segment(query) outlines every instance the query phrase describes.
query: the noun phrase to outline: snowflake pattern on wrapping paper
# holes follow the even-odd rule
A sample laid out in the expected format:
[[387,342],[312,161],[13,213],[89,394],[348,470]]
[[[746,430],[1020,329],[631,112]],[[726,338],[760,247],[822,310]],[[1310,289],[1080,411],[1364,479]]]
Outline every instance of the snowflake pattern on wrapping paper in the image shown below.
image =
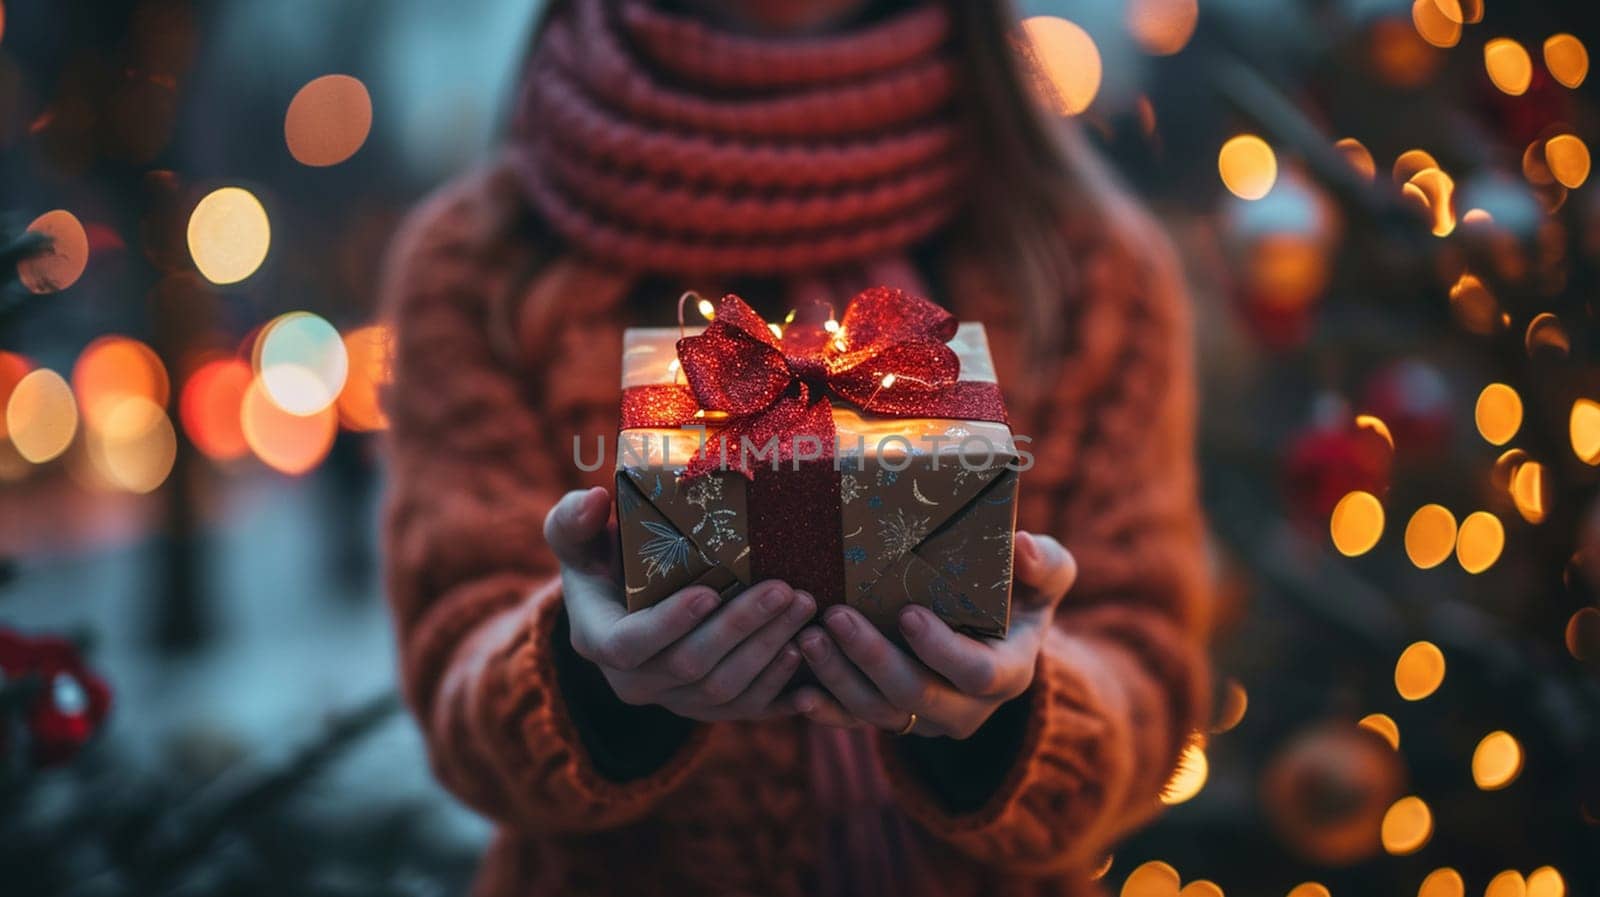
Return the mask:
[[840,495],[842,503],[847,505],[862,495],[864,490],[860,482],[854,474],[844,474],[840,482]]
[[867,551],[862,547],[858,545],[847,548],[844,553],[844,557],[846,561],[852,564],[858,564],[864,562],[867,557]]
[[691,546],[689,539],[667,524],[646,520],[642,524],[653,536],[640,547],[640,555],[644,562],[647,581],[653,580],[659,575],[665,575],[680,567],[686,570]]
[[744,540],[733,524],[737,515],[733,509],[721,507],[724,494],[724,480],[717,476],[705,476],[693,482],[685,492],[685,502],[702,510],[701,518],[691,529],[692,534],[701,537],[701,542],[706,548],[715,551],[728,544],[738,544]]
[[903,508],[896,508],[892,516],[886,517],[879,521],[879,535],[884,545],[878,558],[882,561],[891,561],[912,550],[926,537],[930,529],[931,519],[926,516],[908,515]]

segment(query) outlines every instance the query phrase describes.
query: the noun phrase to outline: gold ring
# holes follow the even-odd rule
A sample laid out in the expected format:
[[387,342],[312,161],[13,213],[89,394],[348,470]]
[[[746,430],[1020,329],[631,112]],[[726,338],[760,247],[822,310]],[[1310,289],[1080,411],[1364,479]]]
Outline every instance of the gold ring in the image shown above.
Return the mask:
[[904,726],[897,732],[897,736],[903,736],[911,733],[918,720],[918,715],[914,712],[910,712],[909,718]]

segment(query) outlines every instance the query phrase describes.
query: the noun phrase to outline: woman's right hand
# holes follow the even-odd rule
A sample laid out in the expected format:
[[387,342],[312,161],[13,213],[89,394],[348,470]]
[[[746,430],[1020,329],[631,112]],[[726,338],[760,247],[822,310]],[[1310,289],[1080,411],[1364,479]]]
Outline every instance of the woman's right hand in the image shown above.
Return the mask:
[[648,608],[628,613],[614,557],[615,537],[607,528],[612,500],[604,488],[568,492],[546,517],[543,535],[561,563],[563,594],[574,652],[600,669],[618,698],[629,705],[659,705],[680,716],[698,720],[754,719],[794,712],[779,696],[798,668],[801,656],[791,641],[817,610],[813,597],[774,579],[753,585],[723,605],[717,592],[704,586],[691,586]]

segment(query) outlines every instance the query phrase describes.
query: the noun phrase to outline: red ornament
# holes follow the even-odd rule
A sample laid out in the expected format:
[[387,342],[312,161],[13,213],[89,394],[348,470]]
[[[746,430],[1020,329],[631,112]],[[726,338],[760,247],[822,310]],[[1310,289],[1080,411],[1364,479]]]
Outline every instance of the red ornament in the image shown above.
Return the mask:
[[10,630],[0,630],[0,673],[4,673],[4,685],[23,679],[33,679],[38,687],[29,697],[24,708],[26,731],[32,759],[41,766],[59,765],[73,758],[100,728],[110,711],[112,696],[107,683],[88,668],[78,647],[68,640],[52,637],[28,638]]
[[1402,458],[1411,459],[1436,456],[1448,447],[1453,426],[1450,388],[1444,376],[1432,364],[1414,359],[1406,359],[1387,366],[1369,380],[1364,391],[1363,411],[1384,420],[1393,436],[1395,450]]
[[1284,488],[1291,510],[1296,518],[1313,527],[1324,527],[1331,512],[1340,499],[1351,491],[1361,490],[1380,496],[1387,492],[1392,464],[1392,452],[1387,442],[1377,432],[1354,425],[1353,419],[1344,426],[1321,426],[1299,433],[1291,443],[1286,456],[1284,471]]

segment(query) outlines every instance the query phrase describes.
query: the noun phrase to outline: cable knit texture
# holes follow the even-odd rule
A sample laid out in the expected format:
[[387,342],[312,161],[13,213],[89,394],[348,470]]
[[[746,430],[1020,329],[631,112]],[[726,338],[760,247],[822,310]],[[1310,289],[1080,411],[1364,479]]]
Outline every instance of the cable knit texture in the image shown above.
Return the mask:
[[961,168],[951,107],[955,68],[946,51],[951,26],[948,9],[937,3],[918,3],[880,23],[839,35],[777,39],[728,34],[637,0],[570,0],[556,9],[531,56],[515,130],[515,157],[526,194],[552,228],[583,254],[628,268],[677,273],[799,273],[897,251],[936,231],[953,213],[952,190]]
[[[387,273],[387,303],[398,335],[394,383],[388,394],[393,468],[385,537],[390,589],[402,649],[404,686],[425,733],[437,775],[458,797],[503,825],[478,885],[482,894],[815,894],[822,864],[841,862],[814,834],[818,787],[803,720],[698,726],[673,757],[646,777],[618,783],[599,773],[574,730],[574,714],[553,667],[553,641],[562,612],[553,559],[541,539],[542,516],[564,490],[607,483],[604,470],[585,475],[571,463],[570,435],[608,432],[617,409],[623,305],[574,301],[569,313],[551,318],[520,366],[493,351],[491,301],[518,274],[517,251],[483,235],[507,180],[504,174],[467,178],[419,208],[398,238]],[[916,894],[1087,894],[1086,876],[1117,836],[1149,817],[1184,739],[1205,713],[1200,551],[1189,433],[1192,407],[1186,310],[1156,233],[1086,221],[1065,234],[1079,272],[1080,292],[1064,299],[1070,345],[1046,404],[1016,413],[1017,430],[1034,435],[1038,467],[1024,475],[1020,525],[1057,536],[1075,552],[1082,573],[1043,651],[1028,701],[1029,723],[1020,754],[989,760],[1009,770],[987,805],[964,815],[944,809],[936,784],[919,780],[888,736],[877,743],[874,772],[895,813],[913,821],[918,843],[906,861],[919,871]],[[946,275],[959,317],[988,321],[1002,384],[1039,373],[1021,369],[1018,313],[956,269]]]

